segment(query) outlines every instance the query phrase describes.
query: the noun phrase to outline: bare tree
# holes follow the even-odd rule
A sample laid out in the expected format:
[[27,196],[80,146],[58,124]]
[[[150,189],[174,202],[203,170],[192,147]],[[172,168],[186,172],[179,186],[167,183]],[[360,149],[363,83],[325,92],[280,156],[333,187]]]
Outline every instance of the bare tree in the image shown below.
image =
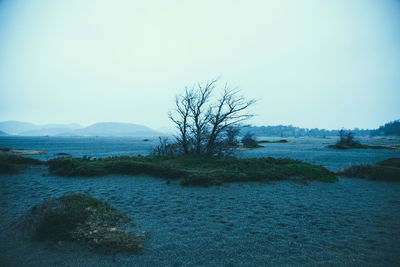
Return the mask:
[[254,116],[248,112],[248,108],[257,101],[253,100],[247,100],[244,96],[240,95],[240,91],[236,89],[230,89],[226,84],[220,98],[217,99],[215,103],[211,103],[212,94],[219,79],[216,79],[202,84],[200,83],[190,89],[186,88],[184,94],[176,97],[175,103],[176,107],[174,111],[169,113],[169,117],[175,124],[180,134],[176,137],[178,142],[182,147],[183,153],[212,154],[220,153],[222,147],[229,147],[223,145],[222,134],[233,127],[237,127],[244,121]]
[[176,108],[173,112],[169,112],[169,117],[175,124],[179,132],[179,135],[175,137],[180,145],[181,143],[183,151],[185,154],[189,152],[189,119],[191,108],[192,102],[194,99],[193,91],[187,88],[186,88],[184,94],[176,96],[175,103]]
[[190,104],[191,117],[193,121],[191,127],[192,132],[194,136],[196,153],[199,154],[203,151],[200,150],[206,136],[207,126],[209,122],[210,117],[210,113],[206,110],[204,108],[208,101],[215,87],[217,79],[211,81],[204,84],[198,83],[197,88],[197,92],[193,92],[193,100]]
[[229,127],[238,126],[242,122],[249,119],[255,115],[248,113],[249,107],[257,101],[253,99],[247,101],[243,95],[239,95],[239,90],[235,89],[230,89],[226,84],[222,96],[218,100],[216,105],[210,109],[209,122],[211,126],[211,130],[209,134],[208,141],[206,148],[207,154],[211,154],[214,152],[216,143],[221,133]]

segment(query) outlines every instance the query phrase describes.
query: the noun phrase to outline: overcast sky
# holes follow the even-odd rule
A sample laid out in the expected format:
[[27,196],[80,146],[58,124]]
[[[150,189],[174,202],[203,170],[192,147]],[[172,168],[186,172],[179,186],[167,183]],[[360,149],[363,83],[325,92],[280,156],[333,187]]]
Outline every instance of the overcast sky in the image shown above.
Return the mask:
[[386,122],[400,118],[400,1],[378,0],[293,1],[211,0],[108,1],[56,0],[41,1],[31,0],[0,0],[0,121],[17,120],[39,123],[79,123],[85,125],[102,121],[132,122],[156,128],[169,125],[167,114],[173,107],[175,95],[196,82],[208,80],[220,76],[222,81],[241,88],[244,96],[260,99],[252,110],[257,115],[250,123],[257,125],[290,124],[303,127],[336,128],[375,128]]

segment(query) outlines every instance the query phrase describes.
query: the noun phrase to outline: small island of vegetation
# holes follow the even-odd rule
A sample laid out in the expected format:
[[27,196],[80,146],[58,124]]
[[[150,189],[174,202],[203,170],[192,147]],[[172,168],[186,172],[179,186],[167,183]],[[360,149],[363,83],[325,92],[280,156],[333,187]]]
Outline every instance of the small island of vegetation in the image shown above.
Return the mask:
[[93,159],[85,156],[81,158],[61,157],[45,161],[14,155],[1,156],[0,167],[0,174],[15,173],[22,169],[32,165],[48,165],[50,173],[58,176],[71,177],[96,177],[114,174],[133,175],[144,174],[156,176],[167,180],[172,179],[179,179],[182,186],[211,186],[234,182],[261,181],[295,181],[299,180],[308,181],[336,182],[337,178],[335,174],[323,167],[291,159],[259,158],[238,158],[227,156],[208,156],[191,154],[193,155],[172,155],[160,156],[156,155],[144,156],[127,156]]
[[362,144],[354,139],[354,135],[353,134],[350,130],[346,132],[346,131],[342,129],[342,130],[339,131],[339,139],[336,143],[336,144],[327,146],[328,148],[343,149],[389,149],[392,147],[376,146]]
[[113,174],[124,174],[128,175],[147,174],[156,176],[167,179],[181,179],[181,185],[186,186],[209,186],[232,182],[261,181],[298,180],[315,180],[325,182],[337,182],[335,174],[329,171],[324,167],[302,162],[298,160],[286,159],[262,158],[240,159],[232,157],[207,157],[195,155],[172,155],[170,156],[159,156],[133,157],[123,156],[100,159],[80,158],[58,158],[47,161],[51,173],[61,176],[67,176],[71,177],[78,176],[103,176]]

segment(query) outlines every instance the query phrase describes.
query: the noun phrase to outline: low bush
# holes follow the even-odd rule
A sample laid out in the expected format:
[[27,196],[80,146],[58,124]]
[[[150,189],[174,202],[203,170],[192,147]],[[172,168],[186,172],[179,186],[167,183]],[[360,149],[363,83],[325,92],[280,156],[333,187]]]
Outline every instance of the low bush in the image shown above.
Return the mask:
[[84,241],[91,246],[103,249],[107,252],[116,251],[131,251],[140,253],[142,245],[144,241],[144,237],[125,231],[117,227],[121,224],[127,222],[131,219],[126,215],[107,203],[94,198],[88,195],[80,194],[70,194],[44,202],[31,208],[29,212],[22,218],[21,224],[34,240],[50,240],[57,241],[61,240]]
[[247,133],[242,139],[241,141],[243,145],[243,147],[248,148],[256,148],[261,147],[251,133]]
[[372,165],[360,165],[352,166],[340,171],[336,174],[349,177],[364,178],[373,180],[390,181],[400,181],[400,158],[392,158],[377,163]]
[[43,162],[39,160],[32,158],[9,154],[0,154],[0,174],[5,174],[16,173],[21,169],[26,167],[30,165],[39,165],[43,164]]

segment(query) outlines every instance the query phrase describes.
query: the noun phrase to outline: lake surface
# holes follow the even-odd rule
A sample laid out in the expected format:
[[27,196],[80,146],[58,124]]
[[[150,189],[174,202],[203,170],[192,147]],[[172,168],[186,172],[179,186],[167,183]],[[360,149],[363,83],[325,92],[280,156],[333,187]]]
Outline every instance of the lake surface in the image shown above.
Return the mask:
[[[268,266],[308,266],[312,265],[331,266],[400,266],[400,183],[390,183],[340,177],[339,182],[334,184],[314,182],[304,184],[287,182],[265,183],[236,183],[212,188],[182,187],[176,182],[166,184],[165,180],[143,175],[133,177],[118,175],[94,178],[64,178],[48,175],[44,167],[33,167],[18,175],[0,175],[0,266]],[[68,193],[88,193],[95,197],[105,200],[131,216],[137,225],[131,229],[136,232],[149,231],[151,235],[144,245],[143,255],[132,255],[125,253],[106,255],[74,243],[32,242],[26,239],[13,224],[32,206],[46,199],[57,197]],[[324,148],[328,144],[334,143],[336,138],[294,138],[283,144],[265,144],[264,148],[236,152],[239,157],[256,157],[267,156],[295,158],[322,165],[333,171],[353,164],[372,163],[391,157],[400,157],[400,150],[375,150],[369,149],[341,151]],[[45,155],[35,156],[41,159],[54,158],[60,151],[76,156],[107,157],[105,156],[148,154],[157,143],[157,139],[146,141],[130,138],[0,137],[0,147],[20,148],[46,151]],[[374,144],[387,144],[400,143],[398,139],[365,138],[362,142]]]

